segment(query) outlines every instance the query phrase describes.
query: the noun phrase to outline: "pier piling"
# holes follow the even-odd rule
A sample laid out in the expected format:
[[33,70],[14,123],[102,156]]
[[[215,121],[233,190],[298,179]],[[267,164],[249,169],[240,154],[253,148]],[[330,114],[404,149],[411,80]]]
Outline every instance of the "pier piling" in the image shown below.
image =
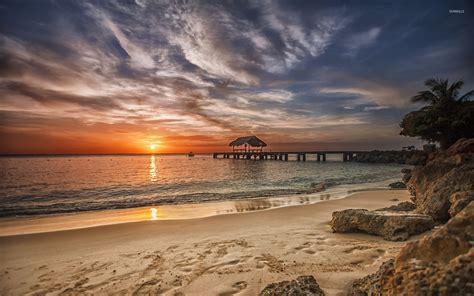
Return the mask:
[[327,159],[327,154],[337,154],[342,155],[342,162],[354,161],[354,154],[360,153],[360,151],[318,151],[296,152],[275,152],[253,151],[233,151],[231,152],[214,152],[212,156],[215,159],[233,159],[237,160],[241,159],[254,160],[272,160],[289,161],[289,154],[296,156],[296,161],[306,161],[308,156],[312,155],[316,155],[316,161],[321,162],[321,161],[325,162]]

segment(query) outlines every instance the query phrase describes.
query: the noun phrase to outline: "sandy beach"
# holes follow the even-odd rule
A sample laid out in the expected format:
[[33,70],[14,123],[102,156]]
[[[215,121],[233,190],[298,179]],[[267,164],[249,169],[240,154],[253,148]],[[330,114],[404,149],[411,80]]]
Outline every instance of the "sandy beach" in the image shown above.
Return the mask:
[[313,275],[327,295],[342,295],[352,280],[376,271],[382,262],[395,255],[406,242],[387,242],[378,237],[364,234],[333,234],[328,224],[333,211],[349,208],[360,208],[375,209],[407,200],[409,196],[405,190],[359,192],[343,199],[322,202],[318,204],[287,207],[263,211],[215,216],[197,219],[136,222],[73,230],[34,234],[0,237],[1,268],[0,273],[1,295],[38,294],[78,294],[82,293],[99,294],[142,294],[155,293],[167,295],[255,295],[271,282],[294,278],[300,275]]

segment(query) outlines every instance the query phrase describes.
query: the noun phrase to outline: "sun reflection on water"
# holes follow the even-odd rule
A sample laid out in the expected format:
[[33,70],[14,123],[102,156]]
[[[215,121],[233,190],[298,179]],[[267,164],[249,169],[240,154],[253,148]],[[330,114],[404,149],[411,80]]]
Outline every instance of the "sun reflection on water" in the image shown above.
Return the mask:
[[151,217],[150,220],[157,220],[158,218],[158,209],[156,208],[150,208],[150,213]]
[[156,156],[152,155],[150,161],[150,181],[152,182],[156,182],[157,180],[156,165],[155,161],[155,157]]

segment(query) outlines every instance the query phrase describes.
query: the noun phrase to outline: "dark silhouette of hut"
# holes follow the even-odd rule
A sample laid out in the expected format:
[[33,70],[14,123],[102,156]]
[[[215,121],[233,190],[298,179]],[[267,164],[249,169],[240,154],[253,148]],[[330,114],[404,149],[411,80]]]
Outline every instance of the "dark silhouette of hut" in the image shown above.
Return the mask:
[[[229,146],[232,146],[234,152],[262,152],[264,147],[268,146],[267,145],[264,141],[255,136],[245,136],[247,137],[242,137],[238,138],[230,143]],[[252,148],[256,148],[257,149],[252,149]]]

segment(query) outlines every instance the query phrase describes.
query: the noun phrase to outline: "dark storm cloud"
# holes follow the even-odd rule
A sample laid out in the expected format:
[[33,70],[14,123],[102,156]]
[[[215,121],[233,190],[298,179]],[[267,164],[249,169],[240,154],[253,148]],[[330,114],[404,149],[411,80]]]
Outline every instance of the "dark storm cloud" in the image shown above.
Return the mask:
[[[4,1],[0,7],[0,110],[36,113],[59,119],[64,112],[81,122],[157,126],[161,132],[178,133],[185,129],[187,137],[208,133],[216,135],[248,133],[291,134],[295,142],[308,141],[315,137],[329,139],[329,134],[320,130],[336,130],[339,137],[350,137],[357,129],[393,135],[387,142],[393,143],[397,136],[397,124],[402,114],[416,107],[410,104],[409,97],[421,88],[424,80],[432,76],[467,79],[466,88],[473,88],[472,55],[474,48],[469,31],[473,24],[472,5],[467,1],[347,1],[176,1]],[[464,9],[465,14],[450,14],[448,9]],[[374,124],[386,128],[375,130]]]

